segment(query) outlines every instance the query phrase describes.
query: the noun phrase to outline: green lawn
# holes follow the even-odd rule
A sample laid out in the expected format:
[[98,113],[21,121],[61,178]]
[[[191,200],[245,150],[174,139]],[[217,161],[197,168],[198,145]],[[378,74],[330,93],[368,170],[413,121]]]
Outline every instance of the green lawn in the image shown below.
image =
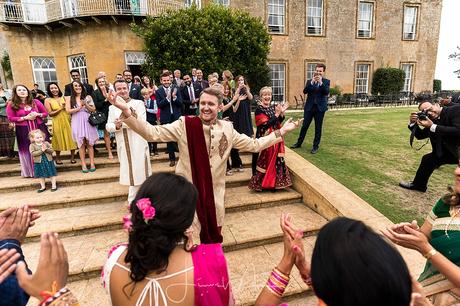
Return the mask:
[[[410,132],[407,128],[408,118],[413,108],[396,108],[353,110],[328,111],[325,118],[322,139],[319,152],[315,155],[310,154],[314,131],[313,121],[301,149],[294,150],[354,192],[394,222],[406,221],[414,219],[423,220],[437,199],[445,193],[447,186],[453,184],[453,174],[454,165],[446,165],[435,171],[430,180],[427,193],[423,193],[405,190],[397,186],[400,180],[412,180],[421,158],[425,154],[432,150],[429,142],[420,152],[410,148],[409,143]],[[296,140],[300,129],[286,137],[286,145],[291,146]],[[289,113],[287,117],[300,118],[302,113]],[[418,147],[425,142],[415,140],[415,147]]]

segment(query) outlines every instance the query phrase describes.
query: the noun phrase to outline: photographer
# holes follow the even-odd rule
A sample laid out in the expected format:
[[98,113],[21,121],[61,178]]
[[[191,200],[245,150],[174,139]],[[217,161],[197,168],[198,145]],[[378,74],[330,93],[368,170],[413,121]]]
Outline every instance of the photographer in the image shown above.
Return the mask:
[[447,107],[442,107],[438,104],[433,104],[425,100],[419,106],[420,113],[411,113],[410,120],[409,129],[414,129],[414,136],[418,139],[425,139],[429,137],[432,145],[432,152],[424,155],[414,178],[413,182],[400,182],[399,184],[402,188],[424,192],[426,191],[429,178],[435,169],[445,164],[458,164],[457,151],[460,145],[460,105],[455,105]]

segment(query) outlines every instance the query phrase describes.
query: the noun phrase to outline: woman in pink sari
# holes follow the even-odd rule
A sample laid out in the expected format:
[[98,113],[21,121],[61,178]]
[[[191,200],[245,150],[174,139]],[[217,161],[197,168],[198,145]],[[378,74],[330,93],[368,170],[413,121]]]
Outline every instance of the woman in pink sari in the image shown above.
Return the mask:
[[129,242],[117,245],[110,250],[108,259],[102,271],[102,283],[110,295],[111,302],[113,306],[148,305],[166,305],[171,304],[190,305],[233,305],[234,301],[231,292],[227,267],[221,244],[211,244],[195,246],[191,240],[191,234],[188,230],[194,218],[198,193],[196,188],[183,177],[167,173],[159,173],[151,176],[141,186],[130,208],[131,214],[124,218],[125,226],[129,233]]
[[49,133],[43,120],[48,116],[46,109],[40,101],[32,98],[32,94],[26,86],[18,84],[14,86],[13,91],[12,100],[8,103],[6,111],[7,115],[9,121],[15,124],[15,129],[21,168],[21,176],[26,177],[34,177],[34,163],[29,151],[30,142],[28,136],[29,132],[36,129],[40,129],[44,132],[46,140],[49,141]]

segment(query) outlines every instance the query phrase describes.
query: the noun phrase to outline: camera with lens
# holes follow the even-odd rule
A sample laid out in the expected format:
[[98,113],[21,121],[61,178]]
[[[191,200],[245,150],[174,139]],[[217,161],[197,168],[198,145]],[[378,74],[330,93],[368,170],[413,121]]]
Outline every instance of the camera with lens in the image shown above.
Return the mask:
[[422,111],[417,112],[417,119],[420,120],[427,120],[428,118],[428,112],[426,110],[422,110]]

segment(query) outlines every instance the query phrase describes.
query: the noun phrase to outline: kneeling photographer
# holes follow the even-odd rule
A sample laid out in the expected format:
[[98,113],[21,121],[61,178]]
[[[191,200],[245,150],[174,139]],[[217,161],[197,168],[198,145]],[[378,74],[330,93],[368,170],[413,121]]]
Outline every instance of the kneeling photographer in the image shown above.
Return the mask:
[[438,104],[433,104],[430,102],[426,101],[419,104],[419,113],[411,113],[409,127],[413,132],[416,139],[425,139],[429,137],[432,145],[432,152],[423,156],[413,181],[411,182],[400,182],[399,184],[402,188],[424,192],[426,191],[429,178],[435,169],[445,164],[458,164],[457,151],[460,145],[460,105],[455,105],[447,107],[442,107]]

